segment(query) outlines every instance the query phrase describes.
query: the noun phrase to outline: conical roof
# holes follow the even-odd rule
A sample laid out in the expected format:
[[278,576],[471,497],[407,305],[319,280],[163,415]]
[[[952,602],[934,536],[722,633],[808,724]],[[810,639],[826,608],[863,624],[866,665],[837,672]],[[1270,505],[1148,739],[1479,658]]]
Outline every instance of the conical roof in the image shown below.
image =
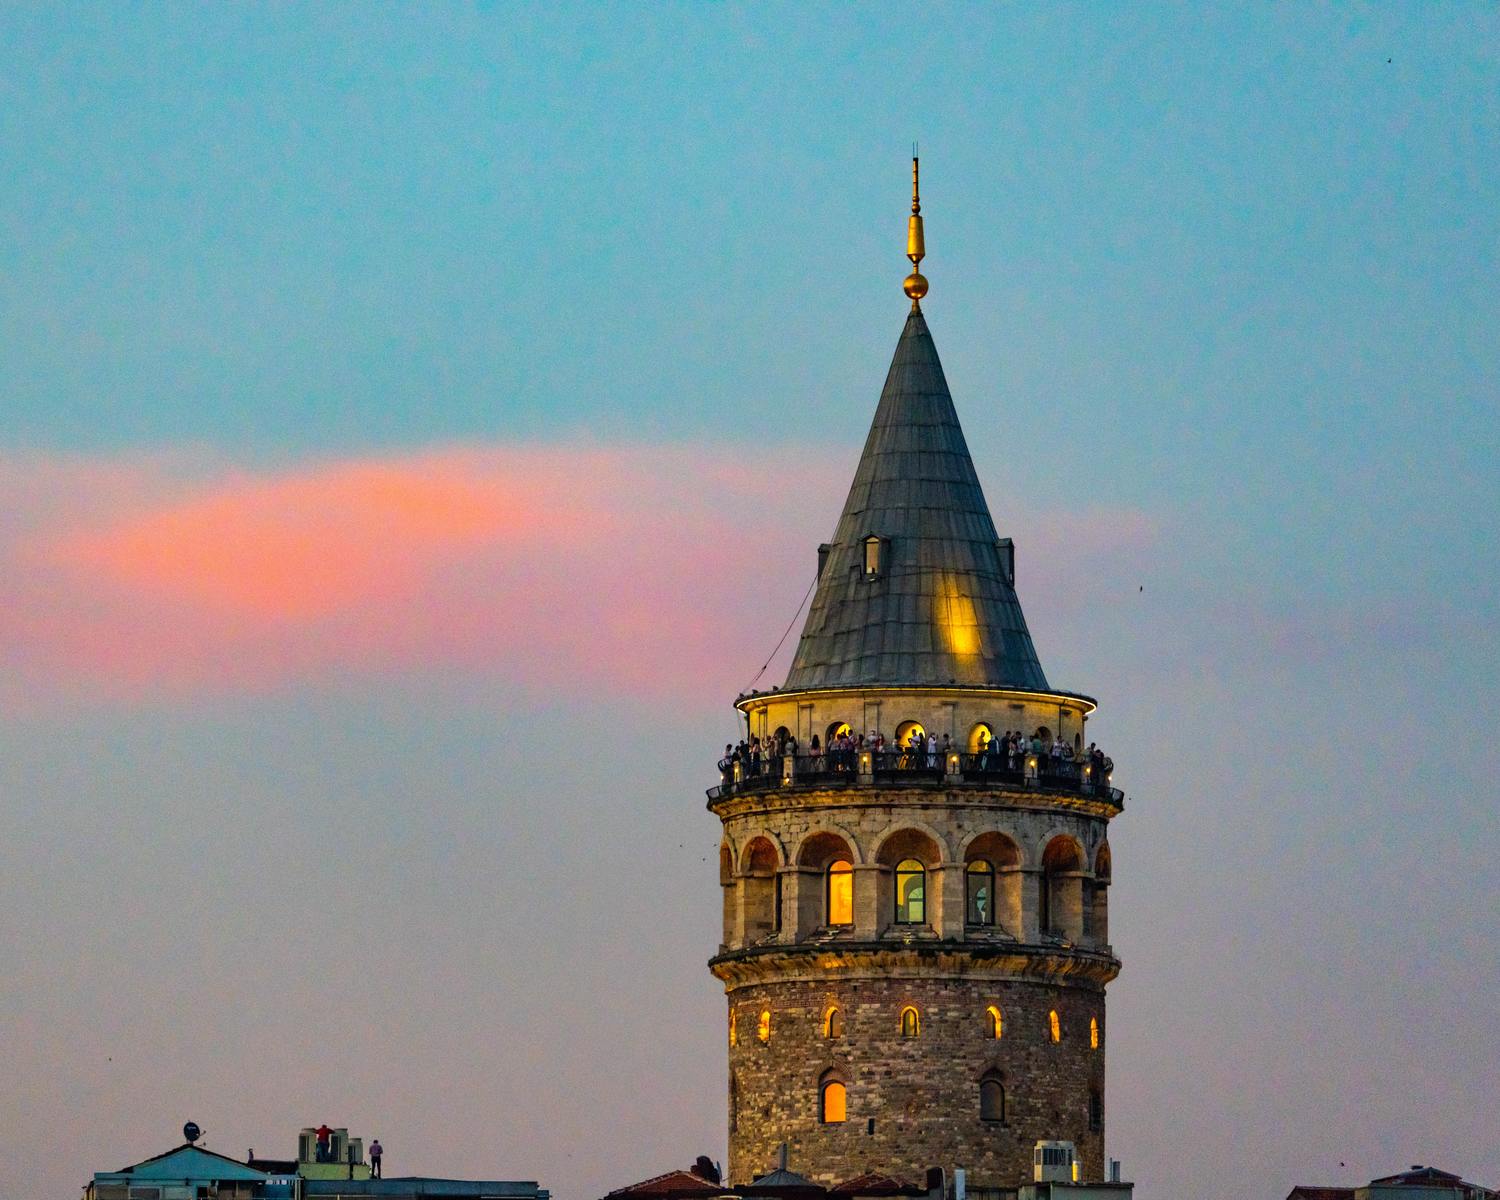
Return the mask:
[[[902,333],[852,485],[822,569],[785,689],[872,685],[966,685],[1048,690],[924,315],[913,310]],[[872,536],[883,539],[878,573],[866,576],[865,540]]]

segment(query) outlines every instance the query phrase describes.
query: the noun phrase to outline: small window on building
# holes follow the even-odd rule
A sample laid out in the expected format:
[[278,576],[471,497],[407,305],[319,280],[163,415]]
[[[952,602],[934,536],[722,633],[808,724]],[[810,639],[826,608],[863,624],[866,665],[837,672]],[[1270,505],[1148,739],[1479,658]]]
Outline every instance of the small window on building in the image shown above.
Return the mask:
[[901,1036],[908,1038],[914,1038],[920,1036],[920,1016],[916,1007],[907,1006],[902,1009],[900,1016],[900,1026]]
[[1006,1099],[1004,1086],[1000,1079],[994,1076],[987,1076],[980,1082],[980,1116],[983,1121],[1003,1124],[1006,1119]]
[[762,1010],[759,1016],[757,1024],[757,1039],[763,1043],[769,1042],[771,1034],[771,1015],[769,1010]]
[[1098,1132],[1102,1127],[1103,1115],[1102,1095],[1098,1089],[1091,1089],[1089,1096],[1089,1130]]
[[852,865],[848,860],[838,859],[828,866],[826,889],[827,924],[831,926],[846,926],[852,924]]
[[836,1006],[830,1008],[825,1016],[824,1027],[824,1036],[829,1039],[836,1039],[842,1037],[843,1033],[844,1021],[841,1010]]
[[986,1011],[986,1027],[989,1038],[1000,1040],[1003,1033],[1003,1021],[1001,1010],[996,1006],[992,1005]]
[[981,859],[970,862],[966,869],[967,911],[967,924],[978,927],[992,926],[994,922],[994,904],[995,874],[993,866],[988,860]]
[[884,539],[876,535],[869,535],[864,540],[864,573],[867,578],[873,578],[879,575],[883,567],[882,557]]
[[1091,1049],[1098,1050],[1100,1043],[1100,1033],[1099,1024],[1097,1018],[1091,1018],[1090,1025],[1090,1045]]
[[1059,1015],[1056,1010],[1051,1010],[1048,1016],[1048,1032],[1051,1043],[1060,1043],[1061,1038],[1060,1021]]
[[922,863],[914,859],[905,859],[897,865],[895,873],[895,923],[902,925],[919,925],[925,923],[925,869]]
[[820,1085],[820,1121],[825,1124],[845,1122],[847,1116],[847,1092],[845,1083],[835,1075],[825,1075]]
[[737,1131],[738,1103],[738,1089],[737,1078],[732,1072],[729,1081],[729,1095],[728,1099],[729,1119],[730,1132]]
[[783,882],[782,877],[779,873],[774,876],[773,887],[773,931],[778,932],[782,931],[783,917]]
[[731,1047],[737,1045],[737,1010],[731,1009],[729,1014],[728,1035],[728,1039]]

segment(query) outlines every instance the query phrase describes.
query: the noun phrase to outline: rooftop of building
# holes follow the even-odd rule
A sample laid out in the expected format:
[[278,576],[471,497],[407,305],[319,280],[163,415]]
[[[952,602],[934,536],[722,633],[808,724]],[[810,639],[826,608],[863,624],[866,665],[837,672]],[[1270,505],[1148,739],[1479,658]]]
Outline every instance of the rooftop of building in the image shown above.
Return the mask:
[[1289,1192],[1287,1200],[1359,1200],[1372,1194],[1392,1190],[1421,1191],[1444,1193],[1452,1193],[1463,1200],[1486,1200],[1497,1195],[1497,1191],[1466,1181],[1460,1176],[1434,1167],[1415,1164],[1406,1171],[1374,1179],[1363,1185],[1345,1187],[1316,1185],[1297,1185]]

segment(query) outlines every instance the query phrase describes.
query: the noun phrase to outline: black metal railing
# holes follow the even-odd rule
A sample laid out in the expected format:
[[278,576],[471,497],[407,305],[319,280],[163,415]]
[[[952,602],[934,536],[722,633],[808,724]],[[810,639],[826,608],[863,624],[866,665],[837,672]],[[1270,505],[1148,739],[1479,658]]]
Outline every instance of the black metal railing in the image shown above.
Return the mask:
[[1101,800],[1122,809],[1124,793],[1111,785],[1107,768],[1086,759],[1055,758],[1048,754],[964,753],[887,749],[877,752],[865,750],[830,750],[815,754],[753,756],[722,769],[720,785],[707,790],[709,799],[789,787],[804,788],[853,785],[860,782],[938,785],[956,779],[964,783],[1068,794]]

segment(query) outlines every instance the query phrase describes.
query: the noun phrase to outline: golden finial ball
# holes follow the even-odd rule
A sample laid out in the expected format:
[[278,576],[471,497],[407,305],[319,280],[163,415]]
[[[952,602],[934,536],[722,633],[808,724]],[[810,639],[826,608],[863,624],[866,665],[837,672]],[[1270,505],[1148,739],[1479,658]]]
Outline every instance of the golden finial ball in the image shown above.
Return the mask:
[[908,297],[914,300],[919,300],[928,293],[928,280],[918,272],[914,272],[906,277],[903,283],[903,290]]

